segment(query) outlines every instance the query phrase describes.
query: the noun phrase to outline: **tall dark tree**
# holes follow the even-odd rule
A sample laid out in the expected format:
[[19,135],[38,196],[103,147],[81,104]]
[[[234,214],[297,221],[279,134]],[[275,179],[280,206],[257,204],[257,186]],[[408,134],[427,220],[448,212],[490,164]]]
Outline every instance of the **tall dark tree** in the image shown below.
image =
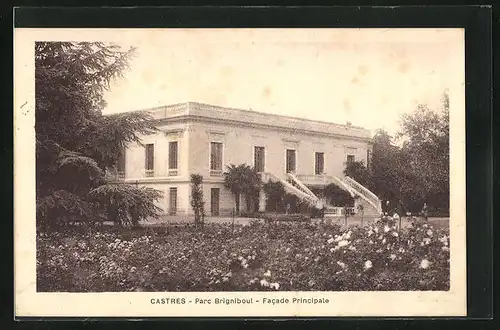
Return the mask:
[[406,200],[412,199],[422,204],[426,201],[430,209],[442,212],[448,212],[449,204],[449,95],[444,93],[441,111],[433,111],[424,105],[419,105],[414,113],[402,116],[401,131],[399,135],[403,142],[401,153],[401,162],[400,169],[402,173],[401,177],[405,180],[401,184]]
[[194,217],[195,225],[198,226],[203,225],[203,221],[205,216],[203,192],[202,186],[203,180],[203,176],[198,174],[191,174],[190,178],[191,192],[191,196],[190,203],[194,213]]
[[363,161],[351,161],[346,163],[346,166],[343,172],[344,174],[345,175],[350,177],[359,183],[364,186],[368,186],[370,183],[370,176],[369,172],[365,166]]
[[154,133],[155,127],[148,114],[133,113],[103,116],[102,111],[106,105],[103,96],[113,79],[121,77],[134,53],[134,49],[123,51],[119,47],[98,42],[37,42],[35,46],[36,142],[37,208],[38,214],[37,221],[49,224],[101,219],[110,219],[120,223],[135,222],[148,216],[158,216],[159,208],[153,203],[160,197],[159,192],[155,190],[108,183],[105,177],[105,172],[115,166],[120,151],[130,142],[140,143],[140,135]]
[[400,190],[398,178],[400,175],[399,166],[400,148],[393,143],[393,137],[383,130],[377,130],[373,138],[373,148],[370,172],[370,183],[369,188],[381,199],[390,201],[391,206],[399,203],[400,194]]

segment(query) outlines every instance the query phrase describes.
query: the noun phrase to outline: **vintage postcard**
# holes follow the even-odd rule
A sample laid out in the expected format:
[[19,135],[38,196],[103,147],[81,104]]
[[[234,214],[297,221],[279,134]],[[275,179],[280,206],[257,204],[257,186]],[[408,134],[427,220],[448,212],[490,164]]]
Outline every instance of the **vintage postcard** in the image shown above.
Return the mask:
[[453,316],[466,316],[466,285],[464,29],[30,29],[15,29],[14,43],[15,85],[14,131],[15,135],[15,316],[138,317],[170,317]]

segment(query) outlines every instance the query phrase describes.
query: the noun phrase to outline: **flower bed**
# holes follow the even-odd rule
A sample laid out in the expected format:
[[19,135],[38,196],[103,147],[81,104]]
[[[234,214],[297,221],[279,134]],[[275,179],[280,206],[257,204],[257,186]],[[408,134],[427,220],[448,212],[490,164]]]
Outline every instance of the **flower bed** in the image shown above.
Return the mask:
[[307,291],[416,290],[449,290],[449,238],[447,229],[433,227],[425,223],[414,223],[412,227],[398,231],[392,220],[386,219],[376,224],[363,228],[357,227],[341,230],[340,226],[308,223],[281,222],[271,223],[255,223],[232,230],[230,225],[207,225],[202,232],[190,226],[150,228],[131,230],[103,229],[99,232],[75,233],[70,235],[61,233],[39,234],[37,240],[37,291],[101,292],[106,291],[286,291],[292,290]]

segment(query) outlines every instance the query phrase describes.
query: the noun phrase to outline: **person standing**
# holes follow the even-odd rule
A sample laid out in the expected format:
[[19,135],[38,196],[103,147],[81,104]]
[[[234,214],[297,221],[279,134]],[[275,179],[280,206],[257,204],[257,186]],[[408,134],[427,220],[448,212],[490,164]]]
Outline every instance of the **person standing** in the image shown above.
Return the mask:
[[426,221],[428,221],[428,210],[426,202],[425,204],[424,202],[421,213],[425,220]]

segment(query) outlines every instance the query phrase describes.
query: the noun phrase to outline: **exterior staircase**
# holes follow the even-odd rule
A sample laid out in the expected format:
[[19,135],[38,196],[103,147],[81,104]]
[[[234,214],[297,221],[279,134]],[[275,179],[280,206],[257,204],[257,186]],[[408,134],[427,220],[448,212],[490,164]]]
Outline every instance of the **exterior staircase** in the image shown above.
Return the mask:
[[[378,217],[382,212],[382,202],[374,193],[350,177],[347,176],[343,178],[328,175],[324,177],[324,184],[333,183],[349,193],[355,200],[354,212],[358,214],[358,205],[363,205],[363,216],[368,217]],[[261,174],[263,182],[273,181],[282,183],[286,192],[295,195],[301,200],[306,202],[310,205],[320,209],[325,208],[325,216],[332,215],[341,215],[337,208],[328,205],[314,194],[294,173],[286,173],[286,179],[282,180],[272,173],[265,172]]]
[[297,183],[301,181],[291,179],[292,182],[278,178],[277,176],[273,174],[265,171],[262,175],[262,181],[265,182],[271,181],[275,182],[279,182],[283,185],[286,192],[294,195],[298,197],[301,201],[305,201],[310,205],[315,207],[322,208],[323,206],[319,198],[312,193],[305,185]]
[[[359,214],[360,212],[358,208],[361,204],[363,208],[363,216],[369,218],[375,218],[379,216],[382,212],[382,202],[375,194],[365,187],[350,177],[346,176],[342,178],[334,176],[329,176],[330,182],[335,184],[349,193],[355,200],[355,205],[353,209],[355,214]],[[332,213],[338,214],[338,212],[331,212],[331,210],[328,206],[325,213],[327,216]]]

